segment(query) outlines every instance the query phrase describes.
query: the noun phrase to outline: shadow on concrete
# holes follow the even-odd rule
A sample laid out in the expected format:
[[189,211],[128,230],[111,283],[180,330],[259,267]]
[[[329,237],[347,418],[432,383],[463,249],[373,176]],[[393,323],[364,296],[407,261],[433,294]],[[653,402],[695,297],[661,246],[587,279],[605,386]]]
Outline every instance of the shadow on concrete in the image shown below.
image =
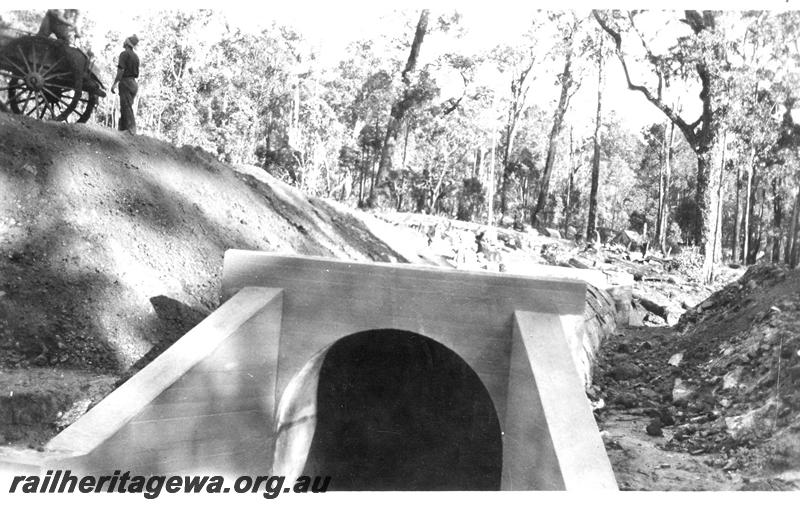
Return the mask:
[[118,386],[146,366],[173,344],[208,316],[209,312],[190,306],[170,297],[161,295],[149,298],[156,315],[155,323],[146,324],[147,328],[153,331],[156,337],[151,340],[156,344],[126,371],[117,383]]

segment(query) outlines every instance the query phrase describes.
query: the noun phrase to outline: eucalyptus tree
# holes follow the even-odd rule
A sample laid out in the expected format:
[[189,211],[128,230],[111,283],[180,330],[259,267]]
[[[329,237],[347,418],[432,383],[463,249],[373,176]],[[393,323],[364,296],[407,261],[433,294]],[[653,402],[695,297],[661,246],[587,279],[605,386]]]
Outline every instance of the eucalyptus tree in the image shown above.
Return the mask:
[[[744,76],[736,83],[741,84],[738,96],[741,107],[736,111],[731,123],[736,132],[750,145],[754,163],[750,172],[760,177],[762,201],[768,191],[772,196],[770,205],[772,219],[770,227],[766,228],[760,216],[758,221],[753,220],[756,197],[755,186],[749,178],[751,191],[747,196],[745,219],[749,227],[744,230],[744,242],[750,248],[744,250],[748,262],[755,261],[764,229],[768,232],[767,241],[773,248],[766,253],[772,260],[797,265],[798,207],[800,203],[800,173],[798,169],[798,152],[800,148],[800,127],[797,123],[798,88],[800,84],[800,49],[798,45],[800,14],[796,11],[774,12],[757,12],[746,12],[743,17],[748,26],[737,52]],[[753,232],[752,224],[759,224]]]
[[[720,65],[725,65],[723,36],[717,28],[718,12],[686,10],[680,20],[689,30],[677,36],[677,40],[664,52],[657,52],[652,49],[647,38],[636,24],[641,11],[609,12],[593,11],[593,15],[599,25],[611,38],[629,89],[638,92],[665,115],[681,132],[696,155],[697,161],[696,191],[695,195],[696,217],[693,232],[693,239],[705,255],[703,270],[704,279],[709,281],[713,277],[714,229],[716,221],[715,199],[711,184],[713,150],[718,141],[720,112],[717,103],[721,96]],[[675,109],[665,97],[664,90],[675,79],[695,81],[699,86],[699,115],[692,121]],[[650,80],[639,82],[631,71],[631,59],[624,44],[629,39],[636,41],[640,51],[639,60],[649,66]]]
[[404,87],[400,98],[392,104],[390,118],[386,128],[376,180],[376,184],[370,191],[368,202],[369,207],[377,206],[378,194],[378,189],[385,186],[387,177],[392,167],[392,159],[396,142],[401,129],[402,122],[408,111],[424,99],[420,95],[420,89],[413,86],[412,77],[416,69],[420,50],[427,32],[430,10],[422,9],[416,27],[407,62],[401,74]]
[[570,100],[579,85],[579,81],[575,77],[573,68],[576,51],[576,44],[579,40],[579,28],[581,20],[573,13],[562,13],[553,13],[550,18],[558,27],[562,37],[561,43],[556,46],[556,51],[563,56],[563,67],[557,78],[560,91],[558,101],[554,111],[549,136],[544,168],[539,183],[538,195],[534,206],[531,211],[530,221],[533,226],[538,225],[538,214],[543,210],[548,197],[550,180],[555,162],[558,138],[563,127],[563,122]]
[[488,60],[494,63],[500,73],[506,77],[510,94],[505,100],[506,104],[505,123],[502,136],[500,200],[500,215],[506,215],[508,207],[509,181],[515,167],[512,157],[514,144],[520,116],[527,106],[527,101],[531,83],[535,78],[536,72],[531,72],[544,57],[539,47],[541,42],[539,38],[539,33],[544,19],[532,19],[532,25],[523,36],[521,43],[516,45],[506,44],[495,47],[491,52]]

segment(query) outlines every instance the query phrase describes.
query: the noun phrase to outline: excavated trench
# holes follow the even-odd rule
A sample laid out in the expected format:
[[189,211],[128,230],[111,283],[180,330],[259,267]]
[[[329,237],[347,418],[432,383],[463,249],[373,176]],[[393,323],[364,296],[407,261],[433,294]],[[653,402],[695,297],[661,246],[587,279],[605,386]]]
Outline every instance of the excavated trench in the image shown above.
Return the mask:
[[331,489],[348,490],[500,490],[502,466],[502,441],[498,417],[488,392],[472,368],[454,352],[429,338],[407,331],[383,329],[357,333],[343,338],[330,347],[319,365],[316,404],[316,423],[303,470],[304,475],[331,476]]

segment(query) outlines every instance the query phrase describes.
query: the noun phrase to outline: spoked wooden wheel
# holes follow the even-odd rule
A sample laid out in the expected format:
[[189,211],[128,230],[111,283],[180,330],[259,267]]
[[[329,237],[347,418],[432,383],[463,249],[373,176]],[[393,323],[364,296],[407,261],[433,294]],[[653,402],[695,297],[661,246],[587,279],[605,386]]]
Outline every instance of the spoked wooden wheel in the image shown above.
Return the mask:
[[98,102],[98,96],[90,93],[84,90],[81,95],[70,116],[65,120],[68,122],[86,123],[91,117]]
[[39,119],[76,122],[85,121],[90,115],[97,99],[82,91],[82,73],[73,65],[63,45],[55,40],[33,36],[17,38],[4,47],[0,57],[0,69],[5,78],[5,83],[0,84],[0,94],[5,93],[5,101],[9,110],[15,113]]
[[53,92],[39,94],[38,101],[36,94],[32,94],[12,78],[9,96],[15,99],[9,102],[10,109],[15,113],[43,119],[50,119],[72,123],[85,123],[90,119],[98,100],[97,96],[83,90],[65,89],[59,94]]

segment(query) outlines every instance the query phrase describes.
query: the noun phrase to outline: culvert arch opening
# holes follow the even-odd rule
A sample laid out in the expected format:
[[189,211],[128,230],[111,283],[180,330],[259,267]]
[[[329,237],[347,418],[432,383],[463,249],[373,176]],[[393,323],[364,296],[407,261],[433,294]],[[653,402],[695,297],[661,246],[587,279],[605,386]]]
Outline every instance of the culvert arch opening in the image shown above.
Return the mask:
[[393,329],[380,329],[356,333],[338,340],[327,349],[321,362],[317,362],[316,419],[303,470],[303,475],[331,477],[330,489],[349,490],[500,490],[502,467],[502,443],[500,425],[491,397],[476,373],[459,355],[434,340],[412,332]]

